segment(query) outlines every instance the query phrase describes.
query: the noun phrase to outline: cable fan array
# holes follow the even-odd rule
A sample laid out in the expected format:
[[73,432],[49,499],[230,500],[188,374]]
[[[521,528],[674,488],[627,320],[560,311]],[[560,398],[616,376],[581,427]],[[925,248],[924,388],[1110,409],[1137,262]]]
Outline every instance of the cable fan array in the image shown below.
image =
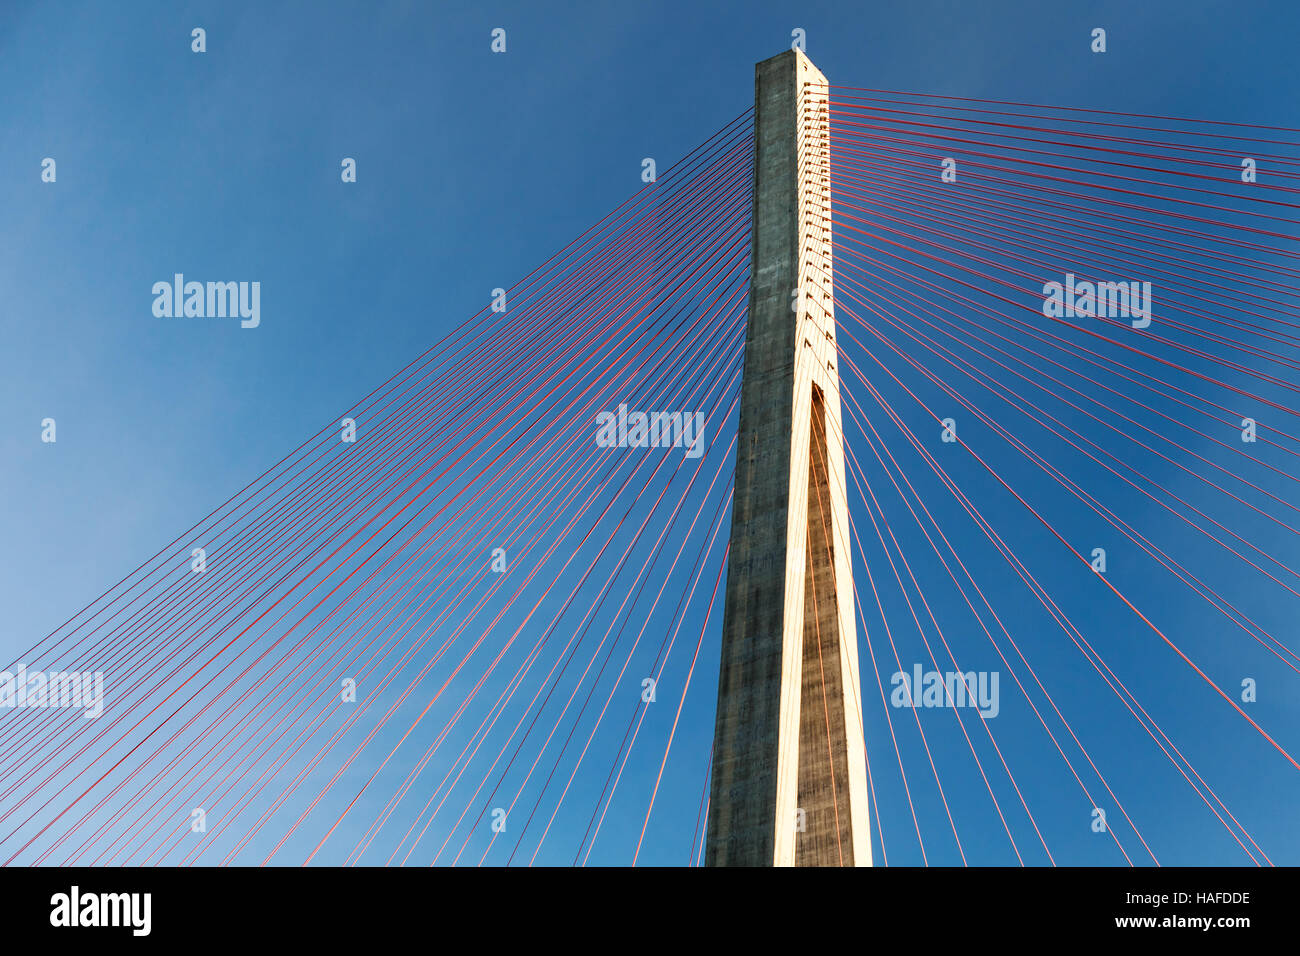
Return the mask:
[[[880,817],[894,820],[896,863],[1272,863],[1256,835],[1288,838],[1273,794],[1296,792],[1296,663],[1289,626],[1296,610],[1297,456],[1296,216],[1300,153],[1297,130],[832,86],[829,91],[836,307],[840,329],[851,494],[865,506],[855,522],[863,624],[879,708],[867,717]],[[881,770],[887,748],[898,773]]]
[[[507,291],[505,314],[486,307],[344,414],[356,424],[352,441],[331,424],[162,549],[20,657],[29,671],[100,672],[106,677],[103,713],[93,721],[74,710],[16,709],[0,726],[0,848],[9,864],[584,863],[598,846],[620,860],[632,856],[654,805],[644,780],[668,759],[664,728],[693,671],[723,563],[734,435],[748,281],[752,119],[747,111]],[[658,447],[598,441],[596,421],[608,414],[646,415],[667,430]],[[707,766],[707,749],[672,779],[696,801]]]

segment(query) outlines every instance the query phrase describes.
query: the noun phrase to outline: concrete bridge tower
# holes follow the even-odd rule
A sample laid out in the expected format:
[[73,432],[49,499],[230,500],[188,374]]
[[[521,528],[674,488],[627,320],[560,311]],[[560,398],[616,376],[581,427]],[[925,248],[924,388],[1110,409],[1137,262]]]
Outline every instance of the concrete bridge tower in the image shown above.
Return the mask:
[[871,854],[833,299],[828,91],[825,77],[801,51],[792,50],[757,64],[755,72],[755,162],[750,287],[706,851],[707,865],[871,865]]

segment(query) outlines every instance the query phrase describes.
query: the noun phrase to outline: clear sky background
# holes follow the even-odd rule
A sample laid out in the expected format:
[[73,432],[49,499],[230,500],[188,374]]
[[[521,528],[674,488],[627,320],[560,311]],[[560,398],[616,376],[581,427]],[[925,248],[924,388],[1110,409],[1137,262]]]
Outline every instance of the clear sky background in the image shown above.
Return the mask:
[[[639,188],[642,157],[672,163],[752,103],[752,64],[788,47],[792,28],[806,30],[807,52],[835,84],[1297,126],[1296,5],[1286,2],[1117,2],[695,3],[132,3],[5,3],[0,10],[0,329],[0,603],[6,610],[0,653],[10,660],[484,304],[493,287],[509,285]],[[1220,712],[1199,724],[1178,715],[1213,707],[1203,690],[1168,677],[1169,659],[1154,653],[1144,693],[1182,734],[1207,746],[1197,754],[1226,799],[1277,862],[1300,862],[1296,771],[1232,734],[1213,747],[1214,728],[1236,719]],[[1120,779],[1167,863],[1249,863],[1225,833],[1199,841],[1215,822],[1186,789],[1170,808],[1171,768],[1148,772],[1149,750],[1125,752],[1132,724],[1108,744]],[[260,328],[243,331],[237,321],[155,319],[150,286],[178,271],[197,279],[258,279],[262,288]],[[685,862],[712,721],[717,646],[706,647],[692,717],[697,750],[665,805],[667,839],[646,851],[648,862]],[[1061,808],[1054,841],[1060,862],[1122,863],[1087,827],[1087,809]],[[983,806],[963,826],[971,862],[1014,863],[997,819]],[[881,811],[897,862],[919,863],[903,796],[882,782]],[[1294,680],[1259,706],[1298,745]],[[933,862],[958,863],[954,847],[942,848],[943,807],[925,799],[922,830],[936,833]],[[867,730],[873,765],[893,762],[870,715]],[[1169,626],[1196,632],[1196,611],[1164,606]],[[1066,680],[1078,658],[1047,646],[1040,650]],[[1090,55],[1087,36],[1095,25],[1108,29],[1109,53]],[[625,863],[627,844],[611,840],[599,861]],[[40,421],[57,418],[58,445],[40,442]],[[342,157],[356,157],[358,183],[340,183]],[[508,53],[489,51],[492,28],[508,30]],[[40,182],[40,161],[57,159],[58,183]],[[207,53],[190,52],[190,30],[207,29]],[[1099,610],[1098,630],[1130,626]],[[1055,780],[1041,784],[1044,801],[1067,789]],[[1284,629],[1296,616],[1276,608]]]

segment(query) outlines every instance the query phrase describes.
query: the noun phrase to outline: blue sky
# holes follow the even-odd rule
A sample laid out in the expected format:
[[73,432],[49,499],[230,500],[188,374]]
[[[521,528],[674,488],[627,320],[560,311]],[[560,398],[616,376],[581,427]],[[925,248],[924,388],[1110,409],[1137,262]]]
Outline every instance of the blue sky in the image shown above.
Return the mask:
[[[0,601],[7,610],[0,648],[10,659],[482,306],[493,287],[509,285],[640,187],[641,157],[672,163],[751,104],[753,63],[788,47],[792,28],[805,29],[809,54],[835,84],[1284,125],[1296,123],[1295,5],[1281,2],[912,2],[903,4],[757,3],[562,4],[298,3],[6,3],[0,15],[0,213],[4,218],[0,287],[4,310],[0,371]],[[1219,791],[1278,863],[1300,860],[1300,830],[1291,818],[1297,775],[1251,743],[1238,750],[1239,728],[1175,670],[1163,648],[1124,651],[1129,621],[1027,545],[1078,613],[1104,636],[1178,739],[1194,739]],[[1248,863],[1224,833],[1198,844],[1212,822],[1182,793],[1166,813],[1170,769],[1149,770],[1150,749],[1125,749],[1135,729],[1108,709],[1088,710],[1094,687],[1073,654],[1042,633],[1038,653],[1059,682],[1078,682],[1080,720],[1092,719],[1122,782],[1163,862]],[[155,319],[150,286],[178,271],[197,278],[255,278],[262,284],[262,325]],[[1021,742],[1025,773],[1054,822],[1058,861],[1121,863],[1074,817],[1061,780],[1029,771],[1042,752],[1010,705],[999,720]],[[690,756],[665,799],[663,833],[690,832],[712,719],[717,647],[706,645],[692,694]],[[963,828],[972,860],[1013,863],[997,820],[972,800]],[[899,792],[882,784],[881,812],[898,862],[919,862]],[[1203,618],[1153,583],[1151,595],[1171,629],[1195,635]],[[1299,745],[1293,683],[1259,707]],[[687,849],[666,836],[643,860],[682,863]],[[874,765],[893,761],[870,714],[867,740]],[[927,797],[919,809],[941,847],[944,811]],[[1091,56],[1086,39],[1094,25],[1108,29],[1109,53]],[[39,442],[41,418],[57,418],[57,446]],[[339,161],[356,157],[358,183],[340,184]],[[508,53],[489,52],[491,28],[507,29]],[[622,840],[605,845],[601,862],[626,862]],[[190,29],[207,29],[207,53],[190,52]],[[40,183],[40,161],[57,159],[57,184]],[[1282,628],[1295,616],[1270,604]],[[948,846],[932,862],[960,862]],[[1023,519],[1003,501],[1004,524]]]

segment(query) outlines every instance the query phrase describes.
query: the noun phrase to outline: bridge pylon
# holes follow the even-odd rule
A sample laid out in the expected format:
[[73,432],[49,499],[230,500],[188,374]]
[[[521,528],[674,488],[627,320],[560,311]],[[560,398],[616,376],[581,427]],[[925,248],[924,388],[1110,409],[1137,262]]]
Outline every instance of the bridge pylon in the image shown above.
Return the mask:
[[829,105],[826,78],[801,51],[791,50],[755,65],[755,144],[751,272],[706,850],[707,865],[871,865],[871,856],[834,309],[829,152]]

